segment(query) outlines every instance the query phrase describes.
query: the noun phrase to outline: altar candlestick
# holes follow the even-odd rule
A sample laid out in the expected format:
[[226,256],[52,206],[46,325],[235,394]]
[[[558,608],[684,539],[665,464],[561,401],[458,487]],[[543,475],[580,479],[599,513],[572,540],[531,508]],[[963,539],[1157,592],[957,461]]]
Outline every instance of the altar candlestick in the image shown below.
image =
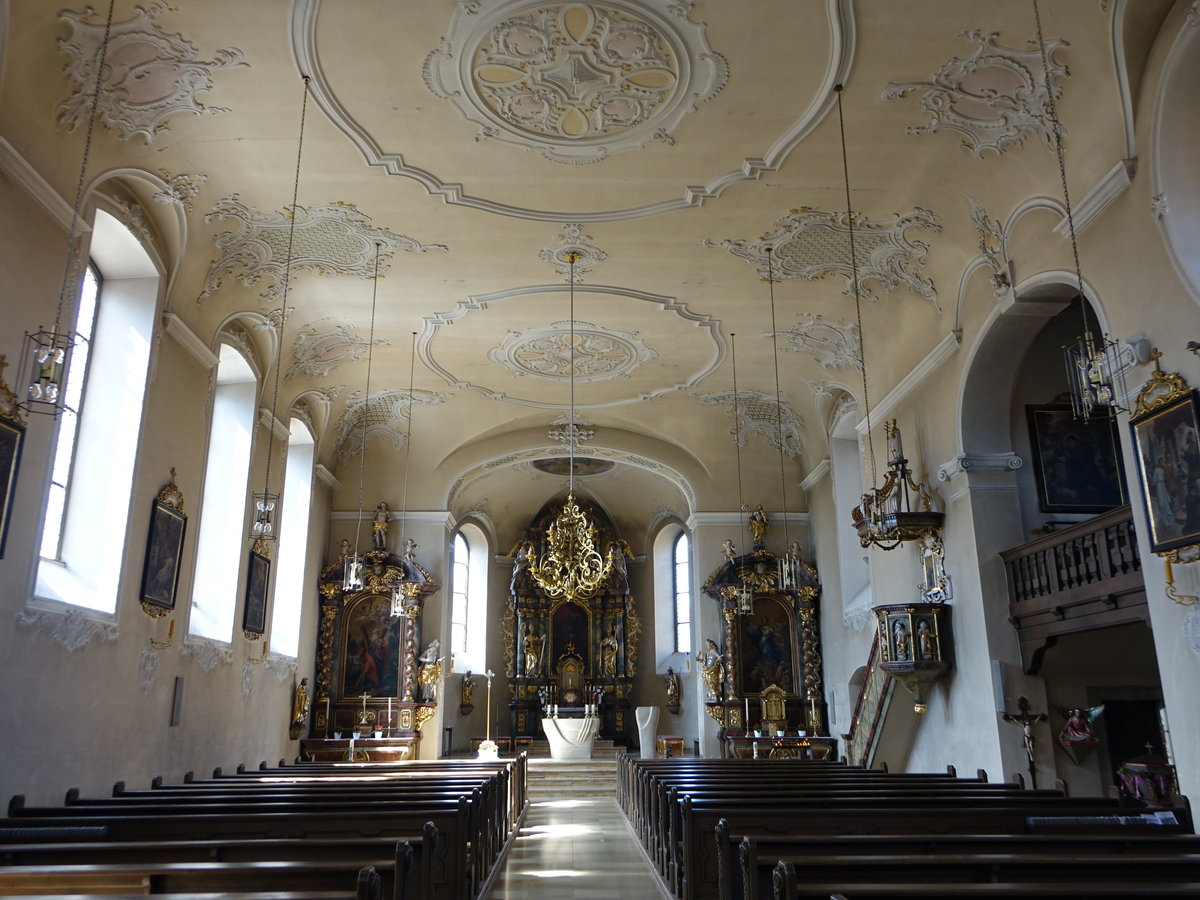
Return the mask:
[[745,712],[743,726],[744,724],[744,729],[748,730],[749,726],[749,701],[747,696],[745,699]]
[[387,703],[387,728],[391,729],[392,698],[388,696]]

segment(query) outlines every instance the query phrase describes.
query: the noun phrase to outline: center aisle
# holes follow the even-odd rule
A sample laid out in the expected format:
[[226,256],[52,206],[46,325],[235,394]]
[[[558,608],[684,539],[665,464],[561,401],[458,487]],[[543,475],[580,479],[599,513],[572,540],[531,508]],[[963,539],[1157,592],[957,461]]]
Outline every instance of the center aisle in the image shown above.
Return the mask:
[[553,769],[568,769],[566,765],[531,759],[530,798],[523,825],[489,896],[493,900],[669,900],[647,865],[610,789],[601,797],[581,786],[578,791],[561,784],[556,794],[545,790],[539,775],[553,782]]

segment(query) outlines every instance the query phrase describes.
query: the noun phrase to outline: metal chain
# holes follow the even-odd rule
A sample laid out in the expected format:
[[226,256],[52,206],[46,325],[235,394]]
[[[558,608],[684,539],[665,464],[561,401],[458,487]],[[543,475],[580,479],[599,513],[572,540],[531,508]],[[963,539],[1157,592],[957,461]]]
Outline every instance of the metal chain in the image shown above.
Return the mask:
[[269,494],[272,456],[275,434],[275,426],[287,310],[294,237],[297,213],[298,194],[307,105],[309,93],[310,78],[304,75],[303,80],[304,86],[291,209],[286,259],[286,265],[284,270],[282,300],[277,341],[273,389],[269,427],[269,436],[264,485],[264,498]]
[[865,336],[862,322],[860,290],[855,243],[854,216],[851,206],[851,201],[842,94],[844,86],[839,84],[835,88],[837,99],[841,147],[843,166],[852,273],[852,286],[855,302],[856,319],[859,335],[859,356],[862,378],[863,399],[871,477],[871,491],[875,489],[877,478],[872,433],[865,352]]
[[789,542],[787,513],[788,509],[784,457],[784,435],[782,421],[782,413],[778,347],[778,333],[776,323],[776,315],[773,280],[772,248],[768,247],[765,251],[767,255],[771,318],[771,328],[775,379],[777,432],[779,443],[779,459],[781,486],[781,496],[783,512],[783,534],[785,551],[790,546]]
[[415,351],[417,332],[412,332],[410,363],[410,376],[408,396],[408,418],[405,443],[406,453],[405,470],[402,499],[402,511],[400,523],[400,536],[403,540],[405,533],[405,525],[411,455],[411,440],[414,405]]
[[358,556],[363,510],[365,455],[367,423],[370,407],[370,391],[378,285],[378,273],[381,242],[376,241],[372,297],[367,354],[367,368],[365,382],[363,407],[360,420],[360,472],[358,494],[358,513],[355,540],[355,560]]
[[96,78],[76,193],[72,218],[69,226],[64,264],[55,316],[53,333],[57,334],[59,328],[66,299],[73,255],[73,247],[82,206],[86,173],[90,156],[95,124],[98,114],[99,99],[104,69],[111,30],[115,0],[110,0],[103,37],[96,65]]

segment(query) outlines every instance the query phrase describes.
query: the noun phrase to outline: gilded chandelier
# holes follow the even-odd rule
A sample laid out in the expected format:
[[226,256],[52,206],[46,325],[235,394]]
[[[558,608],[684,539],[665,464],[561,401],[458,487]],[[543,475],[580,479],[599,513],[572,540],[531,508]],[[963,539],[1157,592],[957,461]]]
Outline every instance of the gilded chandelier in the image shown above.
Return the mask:
[[[576,501],[574,493],[574,460],[577,431],[571,430],[567,441],[569,454],[568,493],[561,510],[547,529],[545,549],[540,557],[530,565],[530,574],[541,589],[551,597],[572,600],[584,600],[595,596],[613,568],[613,547],[603,556],[596,547],[596,530]],[[570,352],[569,367],[570,389],[568,422],[575,423],[575,326],[574,305],[575,265],[581,254],[573,251],[565,254],[569,265]]]
[[613,565],[612,555],[602,555],[596,547],[596,530],[580,507],[571,490],[558,514],[546,531],[546,548],[536,565],[531,566],[530,572],[537,585],[550,597],[571,600],[585,600],[595,596],[611,572]]

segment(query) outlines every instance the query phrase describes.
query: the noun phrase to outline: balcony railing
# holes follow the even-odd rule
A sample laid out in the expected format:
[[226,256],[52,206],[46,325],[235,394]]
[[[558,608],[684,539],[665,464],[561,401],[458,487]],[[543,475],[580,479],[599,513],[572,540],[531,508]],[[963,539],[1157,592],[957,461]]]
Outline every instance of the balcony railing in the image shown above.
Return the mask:
[[1008,579],[1011,617],[1020,635],[1023,660],[1027,671],[1034,672],[1040,667],[1042,653],[1062,635],[1148,619],[1143,578],[1130,507],[1126,505],[1002,553]]

